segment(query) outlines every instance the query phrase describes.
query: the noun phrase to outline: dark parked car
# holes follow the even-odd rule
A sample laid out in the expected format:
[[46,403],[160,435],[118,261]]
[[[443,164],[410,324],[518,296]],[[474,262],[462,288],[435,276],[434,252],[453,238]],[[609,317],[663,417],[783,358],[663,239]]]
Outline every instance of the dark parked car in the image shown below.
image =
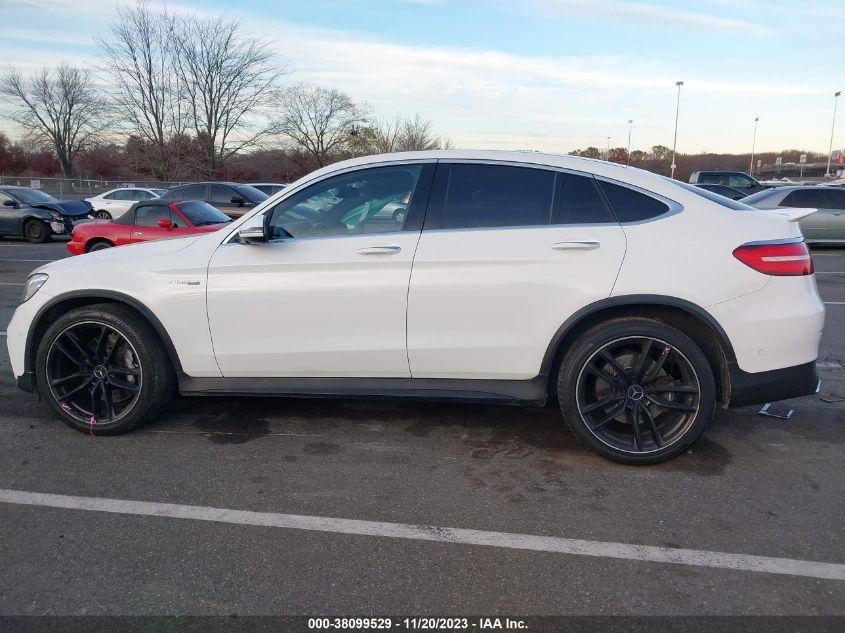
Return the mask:
[[696,184],[695,186],[728,198],[734,200],[738,200],[748,195],[740,190],[732,187],[716,184]]
[[160,199],[171,201],[200,200],[210,204],[232,218],[238,218],[255,206],[268,198],[266,194],[248,185],[226,182],[206,182],[204,183],[192,183],[176,186],[168,190]]
[[784,208],[818,209],[818,211],[800,220],[799,225],[807,242],[824,243],[845,243],[845,192],[842,188],[814,185],[779,187],[763,191],[744,198],[741,202],[760,209],[769,210]]
[[704,184],[722,185],[736,189],[747,195],[769,188],[744,172],[728,171],[698,171],[692,173],[688,183],[697,185]]
[[287,187],[287,183],[247,183],[248,185],[261,191],[269,196],[271,196],[277,193]]
[[36,189],[16,186],[0,186],[0,237],[7,236],[23,237],[34,243],[40,243],[49,240],[52,235],[70,234],[76,222],[92,217],[92,207],[89,202],[82,200],[72,200],[60,201],[50,195]]

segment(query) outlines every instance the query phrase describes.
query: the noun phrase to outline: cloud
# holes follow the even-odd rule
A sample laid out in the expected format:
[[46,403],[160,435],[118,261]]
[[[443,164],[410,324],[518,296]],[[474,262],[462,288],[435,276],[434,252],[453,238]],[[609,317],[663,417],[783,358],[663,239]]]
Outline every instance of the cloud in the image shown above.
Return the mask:
[[[685,10],[663,4],[659,5],[623,0],[518,0],[519,6],[541,12],[547,16],[559,18],[577,16],[592,17],[605,21],[632,21],[671,28],[690,28],[721,32],[728,32],[759,36],[774,34],[774,30],[762,25],[744,20]],[[504,0],[511,5],[513,0]]]

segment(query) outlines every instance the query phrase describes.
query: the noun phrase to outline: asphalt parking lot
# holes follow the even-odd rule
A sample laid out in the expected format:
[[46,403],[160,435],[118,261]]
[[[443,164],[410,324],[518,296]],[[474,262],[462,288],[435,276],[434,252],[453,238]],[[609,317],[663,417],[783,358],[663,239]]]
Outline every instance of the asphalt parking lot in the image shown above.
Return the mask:
[[[687,454],[657,467],[633,468],[613,464],[580,449],[554,410],[406,402],[267,399],[182,399],[157,423],[115,439],[93,437],[67,429],[31,396],[15,389],[4,344],[0,346],[0,490],[171,505],[113,504],[109,512],[81,509],[85,501],[25,505],[0,501],[0,614],[525,614],[845,614],[845,580],[830,578],[845,569],[845,401],[830,404],[821,398],[845,392],[845,249],[814,250],[818,284],[828,312],[819,363],[823,384],[820,394],[791,401],[796,414],[789,420],[760,416],[756,407],[719,413],[703,439]],[[67,255],[63,243],[34,245],[6,240],[0,242],[0,331],[5,331],[28,273],[43,262]],[[754,556],[804,561],[805,576],[780,573],[775,563],[755,563]],[[660,562],[662,547],[694,551],[668,554],[676,562]],[[488,533],[516,534],[506,547]],[[219,513],[218,508],[271,514]],[[352,519],[376,523],[366,525],[329,519]],[[205,507],[188,513],[182,505]]]

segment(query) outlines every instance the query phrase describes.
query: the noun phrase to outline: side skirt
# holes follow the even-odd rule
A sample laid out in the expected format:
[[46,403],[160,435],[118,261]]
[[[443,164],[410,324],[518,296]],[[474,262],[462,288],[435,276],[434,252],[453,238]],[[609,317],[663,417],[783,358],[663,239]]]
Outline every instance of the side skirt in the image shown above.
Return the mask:
[[380,378],[200,378],[181,375],[179,379],[179,390],[182,395],[198,395],[211,396],[222,395],[354,398],[411,398],[454,401],[472,401],[533,406],[545,406],[547,378],[543,374],[529,380],[480,380],[446,379]]

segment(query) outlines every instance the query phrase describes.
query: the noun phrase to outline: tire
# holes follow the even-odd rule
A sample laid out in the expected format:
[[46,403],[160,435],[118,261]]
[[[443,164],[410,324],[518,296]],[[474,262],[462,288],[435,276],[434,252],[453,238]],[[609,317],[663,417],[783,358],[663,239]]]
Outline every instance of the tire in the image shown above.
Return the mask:
[[558,374],[557,391],[560,408],[567,425],[582,444],[604,457],[621,464],[655,464],[672,458],[685,451],[700,437],[713,415],[716,397],[715,381],[709,364],[702,350],[685,333],[658,321],[642,318],[624,318],[605,322],[585,332],[573,343],[563,360]]
[[113,219],[112,215],[107,211],[103,210],[99,210],[95,212],[94,217],[98,219],[102,219],[111,220]]
[[114,244],[105,240],[100,240],[95,242],[88,248],[86,252],[94,252],[96,251],[114,247]]
[[32,243],[43,243],[47,241],[51,238],[51,230],[49,226],[41,220],[31,219],[24,226],[24,235],[27,240]]
[[128,307],[114,304],[97,304],[72,310],[52,323],[39,342],[36,357],[36,380],[41,400],[71,428],[94,435],[115,435],[125,433],[156,418],[165,407],[175,392],[175,375],[168,356],[159,338],[149,323]]

